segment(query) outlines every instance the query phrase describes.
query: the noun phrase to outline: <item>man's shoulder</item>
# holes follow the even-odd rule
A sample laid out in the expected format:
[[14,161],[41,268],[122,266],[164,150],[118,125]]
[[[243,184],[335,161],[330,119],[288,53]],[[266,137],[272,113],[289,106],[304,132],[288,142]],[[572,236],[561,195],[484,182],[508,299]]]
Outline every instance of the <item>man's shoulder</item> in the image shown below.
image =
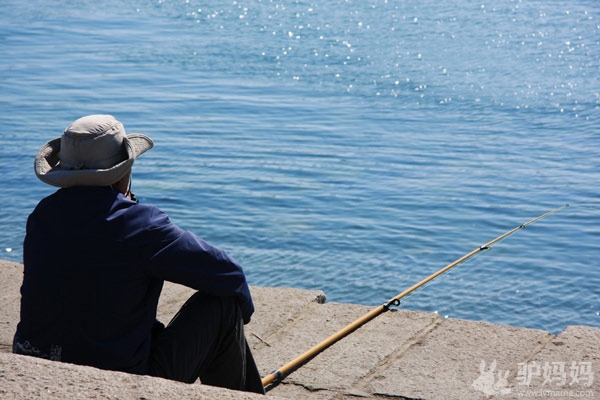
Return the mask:
[[144,226],[148,229],[162,229],[166,228],[171,229],[179,229],[176,225],[172,223],[167,214],[160,209],[155,205],[149,203],[135,202],[128,201],[127,205],[123,211],[131,221],[135,224]]

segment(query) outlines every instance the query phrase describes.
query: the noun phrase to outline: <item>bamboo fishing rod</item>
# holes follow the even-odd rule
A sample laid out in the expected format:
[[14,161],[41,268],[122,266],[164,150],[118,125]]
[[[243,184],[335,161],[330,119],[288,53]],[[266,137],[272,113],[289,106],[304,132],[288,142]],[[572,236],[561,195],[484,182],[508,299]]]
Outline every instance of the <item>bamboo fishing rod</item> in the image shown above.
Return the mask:
[[290,373],[311,359],[325,349],[343,338],[374,318],[387,311],[393,306],[398,306],[401,299],[429,282],[482,251],[490,249],[490,246],[496,243],[510,235],[540,220],[569,206],[570,205],[566,204],[562,206],[547,212],[520,225],[504,233],[447,265],[438,271],[400,293],[383,304],[377,307],[305,352],[273,372],[262,378],[262,384],[266,387],[269,385],[278,383],[282,380]]

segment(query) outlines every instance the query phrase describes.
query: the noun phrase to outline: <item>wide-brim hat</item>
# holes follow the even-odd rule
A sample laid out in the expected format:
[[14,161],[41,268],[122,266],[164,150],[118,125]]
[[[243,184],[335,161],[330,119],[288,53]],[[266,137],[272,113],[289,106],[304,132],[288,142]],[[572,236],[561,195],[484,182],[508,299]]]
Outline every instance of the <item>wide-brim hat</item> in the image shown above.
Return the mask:
[[153,147],[153,141],[147,136],[139,133],[127,135],[123,124],[110,115],[90,115],[77,120],[67,127],[61,137],[50,141],[42,147],[35,158],[34,169],[38,178],[48,184],[62,188],[74,186],[108,186],[114,184],[126,175],[131,169],[135,159],[145,152]]

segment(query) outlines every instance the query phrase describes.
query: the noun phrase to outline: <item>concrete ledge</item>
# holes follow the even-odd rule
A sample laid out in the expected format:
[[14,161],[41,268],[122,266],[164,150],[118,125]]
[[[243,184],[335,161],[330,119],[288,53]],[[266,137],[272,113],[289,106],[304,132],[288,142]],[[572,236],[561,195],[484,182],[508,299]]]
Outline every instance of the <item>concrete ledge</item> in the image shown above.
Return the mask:
[[[544,331],[453,319],[442,319],[437,314],[401,310],[383,314],[319,354],[269,391],[267,396],[272,398],[335,399],[372,399],[391,398],[414,399],[514,399],[526,397],[600,399],[600,328],[571,326],[557,336]],[[251,399],[259,396],[196,384],[188,385],[153,377],[139,376],[10,354],[12,339],[18,318],[22,265],[0,260],[0,398],[17,399],[42,398],[46,399],[73,398],[132,399],[155,398],[201,398]],[[257,310],[251,323],[246,326],[246,333],[263,377],[368,312],[371,308],[358,305],[326,303],[323,292],[286,288],[251,287]],[[166,323],[194,291],[179,285],[166,284],[159,305],[159,319]]]
[[154,377],[133,375],[119,372],[109,371],[89,367],[51,361],[8,353],[0,353],[0,399],[54,399],[58,400],[73,399],[220,399],[242,400],[265,399],[262,395],[239,392],[197,384],[191,385]]

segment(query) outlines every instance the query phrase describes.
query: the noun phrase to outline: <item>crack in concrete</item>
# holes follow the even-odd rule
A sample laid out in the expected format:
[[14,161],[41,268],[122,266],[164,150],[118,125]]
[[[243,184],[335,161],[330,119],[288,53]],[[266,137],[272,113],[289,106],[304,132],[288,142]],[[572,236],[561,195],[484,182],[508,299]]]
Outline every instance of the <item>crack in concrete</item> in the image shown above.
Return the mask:
[[376,396],[377,398],[388,399],[422,400],[422,399],[403,396],[401,395],[392,395],[374,392],[368,383],[374,380],[385,371],[389,371],[390,366],[403,356],[408,351],[413,347],[422,345],[430,333],[436,330],[445,320],[439,317],[433,319],[430,323],[417,332],[412,336],[401,346],[382,360],[375,368],[365,375],[352,386],[352,388],[358,390],[369,393]]

